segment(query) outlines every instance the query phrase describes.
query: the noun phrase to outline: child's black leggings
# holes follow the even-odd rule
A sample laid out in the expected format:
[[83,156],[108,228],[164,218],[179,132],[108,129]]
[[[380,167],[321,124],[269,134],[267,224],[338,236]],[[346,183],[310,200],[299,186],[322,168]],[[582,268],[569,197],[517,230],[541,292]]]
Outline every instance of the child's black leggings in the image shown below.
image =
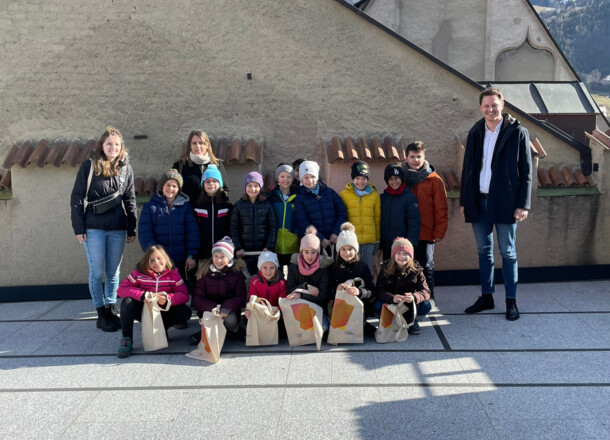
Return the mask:
[[[133,328],[134,320],[140,321],[144,303],[130,298],[124,298],[121,303],[120,314],[121,325],[123,337],[133,338]],[[162,311],[161,314],[163,320],[164,326],[166,330],[178,323],[189,321],[191,317],[191,309],[185,304],[175,305],[177,306],[172,305],[168,311]]]

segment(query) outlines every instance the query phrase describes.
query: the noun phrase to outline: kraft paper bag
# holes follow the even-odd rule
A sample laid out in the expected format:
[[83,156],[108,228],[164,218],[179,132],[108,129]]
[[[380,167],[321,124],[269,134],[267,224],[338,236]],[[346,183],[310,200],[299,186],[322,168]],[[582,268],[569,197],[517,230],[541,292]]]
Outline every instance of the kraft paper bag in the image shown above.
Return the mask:
[[199,321],[201,325],[201,340],[196,349],[186,354],[187,357],[203,360],[212,363],[216,363],[220,360],[220,355],[226,336],[226,329],[224,326],[223,319],[220,315],[220,304],[210,312],[204,312],[202,317]]
[[[161,314],[162,310],[158,304],[158,300],[157,293],[153,292],[147,292],[145,297],[144,306],[142,310],[142,315],[140,320],[141,324],[141,329],[143,348],[146,351],[153,351],[168,347],[167,337]],[[167,299],[166,309],[171,307],[171,302]]]
[[246,309],[250,311],[251,315],[248,320],[246,332],[246,346],[256,346],[277,345],[279,340],[278,329],[278,324],[281,314],[277,307],[272,306],[267,299],[258,297],[253,295],[250,300],[246,305]]
[[[408,324],[403,315],[408,309],[407,305],[403,304],[383,304],[378,327],[375,334],[375,338],[378,343],[399,342],[406,340],[408,337],[408,328],[413,324]],[[416,305],[413,303],[413,312],[415,318],[416,310]]]
[[323,331],[322,325],[323,311],[319,305],[302,299],[294,300],[290,300],[283,298],[279,298],[279,304],[286,330],[290,346],[298,346],[311,344],[315,343],[319,351],[321,346]]
[[[346,293],[346,290],[337,290],[333,306],[328,337],[328,343],[332,345],[350,343],[363,343],[364,336],[363,332],[364,320],[364,306],[362,301],[358,297]],[[349,287],[354,284],[354,280],[349,280],[344,283]]]

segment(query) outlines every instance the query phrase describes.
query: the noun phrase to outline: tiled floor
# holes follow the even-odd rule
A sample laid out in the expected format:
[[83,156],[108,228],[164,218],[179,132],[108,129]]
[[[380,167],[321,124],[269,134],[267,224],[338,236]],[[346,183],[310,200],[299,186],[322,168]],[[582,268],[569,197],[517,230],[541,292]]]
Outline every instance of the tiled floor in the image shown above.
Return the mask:
[[183,356],[190,348],[186,338],[197,329],[194,318],[187,330],[170,330],[169,348],[153,353],[143,353],[136,324],[134,355],[122,361],[115,356],[120,334],[97,331],[90,301],[60,301],[0,304],[0,435],[8,439],[58,438],[65,439],[187,439],[289,439],[405,439],[610,439],[610,281],[591,282],[530,284],[520,285],[518,303],[523,316],[516,322],[505,321],[501,287],[495,295],[497,309],[478,315],[465,315],[462,310],[478,296],[477,287],[436,287],[436,307],[422,323],[423,333],[402,343],[380,345],[368,338],[363,345],[330,346],[324,343],[319,353],[313,345],[291,349],[285,341],[274,347],[252,348],[232,340],[226,342],[220,362],[212,365]]

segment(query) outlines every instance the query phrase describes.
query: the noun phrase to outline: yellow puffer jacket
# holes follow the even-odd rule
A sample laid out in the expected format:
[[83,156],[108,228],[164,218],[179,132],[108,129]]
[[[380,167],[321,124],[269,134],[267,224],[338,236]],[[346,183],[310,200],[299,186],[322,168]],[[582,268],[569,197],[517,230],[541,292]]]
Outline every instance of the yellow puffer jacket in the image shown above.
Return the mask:
[[339,194],[347,209],[348,219],[355,227],[359,244],[372,243],[377,243],[380,239],[380,223],[381,205],[380,196],[376,189],[372,184],[368,184],[372,189],[371,193],[361,197],[356,194],[352,183],[351,182],[346,185],[344,190]]

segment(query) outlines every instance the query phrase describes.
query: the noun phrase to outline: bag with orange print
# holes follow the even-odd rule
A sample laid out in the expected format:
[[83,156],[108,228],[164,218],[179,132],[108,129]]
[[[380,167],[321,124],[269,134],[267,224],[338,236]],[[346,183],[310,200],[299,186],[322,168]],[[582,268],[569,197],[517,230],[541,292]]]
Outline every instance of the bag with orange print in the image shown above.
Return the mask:
[[[362,301],[356,296],[346,293],[346,290],[337,290],[333,306],[328,337],[328,343],[334,345],[352,343],[363,343],[364,305]],[[344,283],[348,288],[354,285],[355,280],[348,280]]]
[[[409,308],[403,303],[400,304],[383,304],[378,327],[375,334],[376,343],[400,342],[406,340],[408,337],[408,328],[409,326],[403,315]],[[416,307],[413,312],[416,313]]]
[[220,304],[210,312],[207,311],[203,313],[203,317],[199,321],[201,325],[201,340],[196,349],[186,354],[187,357],[203,360],[212,363],[217,363],[220,358],[220,354],[225,341],[226,333],[222,317],[220,315]]
[[289,342],[290,347],[312,344],[316,344],[318,350],[320,349],[323,335],[322,321],[323,311],[321,307],[316,304],[303,299],[291,300],[280,298],[279,304]]
[[253,294],[245,308],[251,312],[250,319],[248,319],[246,334],[246,346],[258,346],[277,345],[279,339],[278,324],[281,314],[277,307],[272,306],[268,300],[264,298],[260,298]]

